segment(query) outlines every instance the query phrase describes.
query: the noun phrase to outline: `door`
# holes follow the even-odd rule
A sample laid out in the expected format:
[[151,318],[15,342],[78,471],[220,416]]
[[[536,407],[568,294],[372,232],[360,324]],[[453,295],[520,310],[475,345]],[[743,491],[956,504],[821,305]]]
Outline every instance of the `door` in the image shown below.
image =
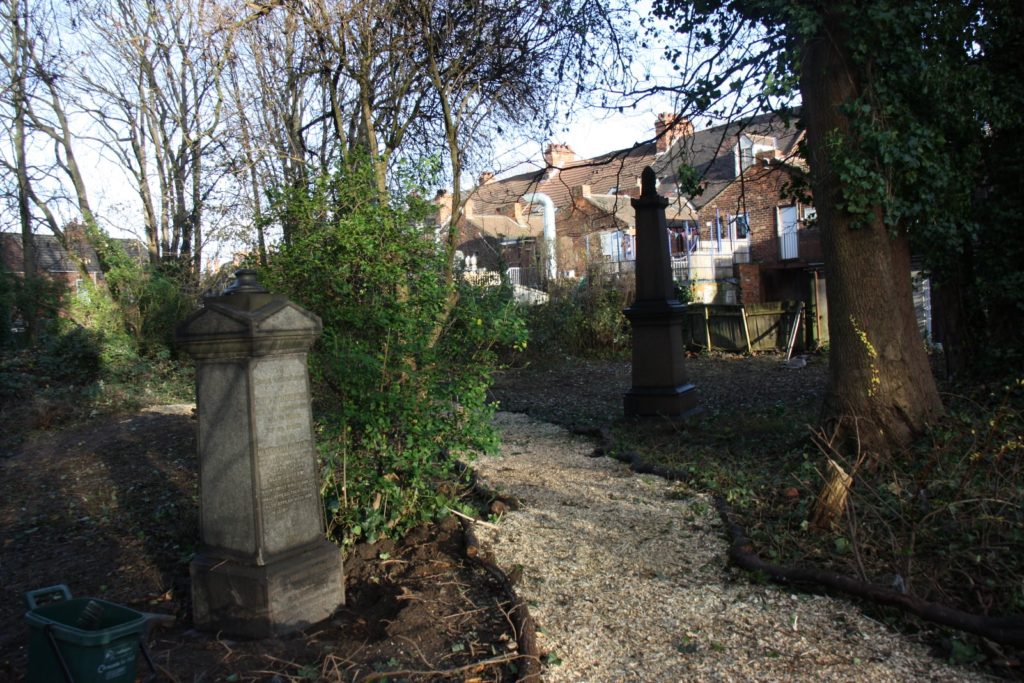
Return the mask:
[[778,207],[778,217],[780,248],[780,259],[785,260],[798,258],[798,244],[797,235],[798,215],[796,206],[787,206],[785,207]]

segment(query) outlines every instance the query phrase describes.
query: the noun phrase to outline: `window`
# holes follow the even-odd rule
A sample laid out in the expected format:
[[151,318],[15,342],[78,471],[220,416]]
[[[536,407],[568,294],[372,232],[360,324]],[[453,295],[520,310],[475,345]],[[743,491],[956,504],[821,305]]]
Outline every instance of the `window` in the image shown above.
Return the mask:
[[753,140],[745,136],[741,136],[737,144],[734,148],[735,168],[735,173],[737,177],[744,171],[754,165],[755,159],[755,152]]
[[798,227],[797,210],[796,206],[783,206],[778,208],[779,234],[788,234],[795,233]]
[[729,234],[732,239],[747,239],[750,234],[750,230],[749,213],[745,213],[734,216],[728,215]]
[[[635,236],[629,235],[621,230],[617,230],[599,233],[602,254],[607,261],[617,262],[635,260]],[[588,250],[589,248],[589,235],[588,237]]]
[[670,252],[673,257],[680,257],[687,253],[696,251],[699,240],[697,222],[689,220],[674,221],[669,225],[668,230]]
[[796,206],[779,206],[777,210],[777,215],[780,249],[780,259],[785,260],[799,258],[799,244],[797,235],[798,225],[798,212]]

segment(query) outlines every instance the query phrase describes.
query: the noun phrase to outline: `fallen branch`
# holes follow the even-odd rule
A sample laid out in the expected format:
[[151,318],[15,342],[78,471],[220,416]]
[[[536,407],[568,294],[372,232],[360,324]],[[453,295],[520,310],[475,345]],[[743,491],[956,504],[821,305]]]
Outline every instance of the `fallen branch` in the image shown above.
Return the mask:
[[778,566],[765,561],[754,551],[753,544],[739,525],[732,520],[726,502],[716,498],[716,506],[731,537],[729,557],[734,564],[748,571],[760,573],[775,581],[793,584],[816,584],[883,605],[892,606],[931,622],[978,635],[998,643],[1020,647],[1024,646],[1024,616],[995,617],[973,614],[921,599],[917,597],[836,573],[820,569]]
[[480,543],[473,527],[473,524],[464,519],[460,519],[464,535],[465,543],[464,551],[467,556],[472,559],[478,559],[480,551]]
[[[541,680],[541,657],[536,641],[536,626],[524,601],[516,594],[512,581],[505,572],[482,553],[482,547],[473,527],[477,524],[497,531],[500,527],[447,508],[459,520],[464,533],[465,543],[464,551],[468,559],[488,572],[498,583],[511,607],[505,616],[511,623],[516,639],[518,654],[508,659],[519,663],[517,682],[522,683],[535,683]],[[515,497],[500,495],[485,487],[480,483],[475,471],[457,459],[454,466],[459,475],[467,480],[471,491],[491,500],[491,511],[496,514],[502,514],[508,510],[519,510],[522,504]],[[446,452],[442,452],[441,457],[450,457]]]
[[[518,653],[517,658],[521,660],[517,681],[523,683],[539,681],[541,672],[540,655],[536,641],[536,626],[524,601],[516,593],[512,582],[503,570],[480,553],[480,546],[472,527],[473,520],[463,515],[460,519],[466,540],[466,553],[468,558],[487,572],[496,580],[509,602],[512,606],[507,615],[512,624],[515,633]],[[470,552],[471,545],[474,549]]]
[[[730,536],[729,558],[735,565],[745,570],[762,574],[775,581],[790,584],[818,585],[883,605],[895,607],[927,621],[978,635],[997,643],[1024,648],[1024,616],[992,617],[965,612],[936,603],[926,601],[914,596],[829,571],[810,568],[784,567],[765,562],[755,551],[752,543],[741,527],[732,520],[727,503],[716,496],[715,504]],[[647,463],[637,453],[613,453],[607,440],[601,447],[609,456],[627,464],[633,472],[654,474],[672,481],[687,481],[693,479],[688,471]]]
[[[460,460],[453,460],[453,467],[459,477],[465,478],[467,489],[476,496],[491,501],[491,513],[502,514],[508,510],[521,510],[521,502],[515,497],[499,493],[480,483],[475,471]],[[450,460],[450,455],[444,450],[440,457]]]
[[460,518],[460,521],[467,521],[495,531],[499,529],[496,525],[474,518],[451,508],[447,508],[448,512]]

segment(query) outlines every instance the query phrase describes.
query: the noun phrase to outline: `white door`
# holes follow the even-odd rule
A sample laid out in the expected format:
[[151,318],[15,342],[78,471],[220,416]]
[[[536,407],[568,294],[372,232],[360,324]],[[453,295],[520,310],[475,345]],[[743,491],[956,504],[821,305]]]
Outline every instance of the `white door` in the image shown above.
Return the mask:
[[798,215],[796,206],[787,206],[785,207],[778,207],[778,217],[780,248],[780,258],[783,260],[790,259],[794,259],[798,257],[798,244],[797,235]]

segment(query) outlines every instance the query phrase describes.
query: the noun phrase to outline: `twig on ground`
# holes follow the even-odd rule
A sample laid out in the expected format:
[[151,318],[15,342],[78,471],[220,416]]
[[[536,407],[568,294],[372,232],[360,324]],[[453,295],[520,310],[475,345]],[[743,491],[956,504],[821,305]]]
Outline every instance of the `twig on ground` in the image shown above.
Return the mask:
[[498,656],[453,668],[442,670],[406,670],[377,672],[361,679],[362,683],[371,683],[375,681],[388,680],[392,678],[420,676],[435,678],[447,677],[460,673],[479,670],[486,667],[510,663],[522,658],[519,654],[513,653],[511,654]]
[[498,530],[499,528],[497,525],[471,517],[451,508],[447,508],[447,511],[460,518],[492,530]]

